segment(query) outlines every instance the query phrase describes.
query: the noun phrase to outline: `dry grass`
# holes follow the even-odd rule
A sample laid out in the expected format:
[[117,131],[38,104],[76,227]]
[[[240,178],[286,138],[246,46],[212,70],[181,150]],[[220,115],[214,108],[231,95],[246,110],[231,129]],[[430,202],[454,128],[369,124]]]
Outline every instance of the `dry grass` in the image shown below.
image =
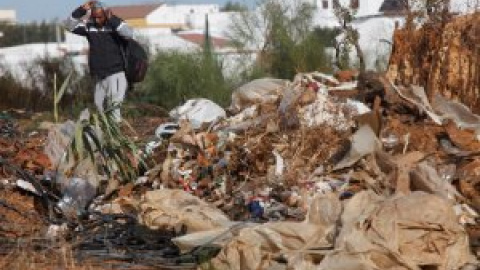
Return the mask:
[[27,240],[23,239],[21,244],[17,243],[17,245],[6,249],[0,245],[0,253],[5,255],[0,256],[0,269],[19,270],[35,270],[39,269],[50,270],[95,270],[118,269],[142,270],[153,269],[152,267],[138,266],[118,261],[100,261],[96,262],[87,260],[83,261],[78,260],[70,243],[65,242],[57,243],[51,243],[46,239],[42,239],[43,244],[39,244],[37,239]]

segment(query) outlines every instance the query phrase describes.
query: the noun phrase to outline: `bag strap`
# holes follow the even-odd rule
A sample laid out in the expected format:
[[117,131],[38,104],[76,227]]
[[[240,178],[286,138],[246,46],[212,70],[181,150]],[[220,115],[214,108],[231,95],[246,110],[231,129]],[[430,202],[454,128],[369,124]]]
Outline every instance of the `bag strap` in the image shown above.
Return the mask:
[[124,39],[117,34],[119,33],[114,32],[113,34],[115,39],[119,46],[120,51],[123,61],[124,66],[124,70],[126,73],[128,66],[127,56],[126,49],[126,43],[129,41],[123,40]]
[[[127,57],[125,49],[124,43],[128,42],[122,38],[116,31],[113,31],[113,36],[117,43],[118,43],[121,54],[123,60],[124,66],[124,71],[127,72],[128,65],[127,61]],[[100,2],[101,3],[96,3],[101,5],[98,7],[101,8],[102,12],[106,15],[107,14],[105,8],[104,9],[104,4]]]

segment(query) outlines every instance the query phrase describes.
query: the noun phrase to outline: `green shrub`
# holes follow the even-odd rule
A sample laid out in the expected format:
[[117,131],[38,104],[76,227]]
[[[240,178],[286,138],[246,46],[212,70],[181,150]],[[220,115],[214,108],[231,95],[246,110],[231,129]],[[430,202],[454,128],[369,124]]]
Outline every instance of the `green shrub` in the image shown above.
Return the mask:
[[334,39],[335,34],[338,30],[324,29],[317,28],[307,34],[305,38],[300,41],[296,41],[286,36],[280,39],[277,46],[270,51],[270,57],[266,59],[268,62],[263,65],[268,68],[265,72],[269,73],[276,77],[286,79],[292,79],[297,73],[314,72],[312,71],[332,72],[332,62],[326,52],[326,48],[330,46]]
[[214,57],[202,52],[195,52],[187,53],[175,51],[170,51],[166,52],[159,52],[152,61],[145,80],[140,87],[142,95],[142,101],[151,102],[167,109],[171,109],[189,99],[194,98],[207,98],[221,105],[225,106],[230,102],[231,90],[231,84],[227,82],[222,74],[221,65]]

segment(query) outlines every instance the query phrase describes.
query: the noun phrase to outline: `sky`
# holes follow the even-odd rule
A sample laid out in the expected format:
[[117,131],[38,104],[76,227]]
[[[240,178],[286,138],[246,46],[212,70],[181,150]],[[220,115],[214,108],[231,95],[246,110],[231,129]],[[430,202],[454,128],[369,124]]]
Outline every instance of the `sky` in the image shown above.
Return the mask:
[[[0,9],[15,9],[17,13],[17,20],[21,22],[28,22],[45,20],[62,19],[66,18],[74,8],[82,4],[85,1],[79,0],[0,0]],[[224,5],[228,0],[168,0],[164,1],[154,0],[107,0],[101,0],[107,5],[121,5],[137,3],[180,3],[197,4],[208,3]],[[254,0],[237,0],[237,2],[245,3],[250,5],[256,1]]]

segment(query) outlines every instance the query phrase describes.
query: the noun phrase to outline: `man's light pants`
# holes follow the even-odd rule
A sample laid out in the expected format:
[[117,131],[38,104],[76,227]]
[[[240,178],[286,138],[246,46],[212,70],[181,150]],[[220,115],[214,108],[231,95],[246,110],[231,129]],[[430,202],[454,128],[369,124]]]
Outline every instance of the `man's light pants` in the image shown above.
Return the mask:
[[103,112],[113,106],[117,106],[117,109],[114,110],[114,116],[117,122],[120,122],[122,118],[121,117],[120,106],[124,99],[127,88],[127,82],[126,77],[123,71],[111,75],[101,80],[98,80],[95,85],[95,93],[94,98],[97,109],[101,112]]

